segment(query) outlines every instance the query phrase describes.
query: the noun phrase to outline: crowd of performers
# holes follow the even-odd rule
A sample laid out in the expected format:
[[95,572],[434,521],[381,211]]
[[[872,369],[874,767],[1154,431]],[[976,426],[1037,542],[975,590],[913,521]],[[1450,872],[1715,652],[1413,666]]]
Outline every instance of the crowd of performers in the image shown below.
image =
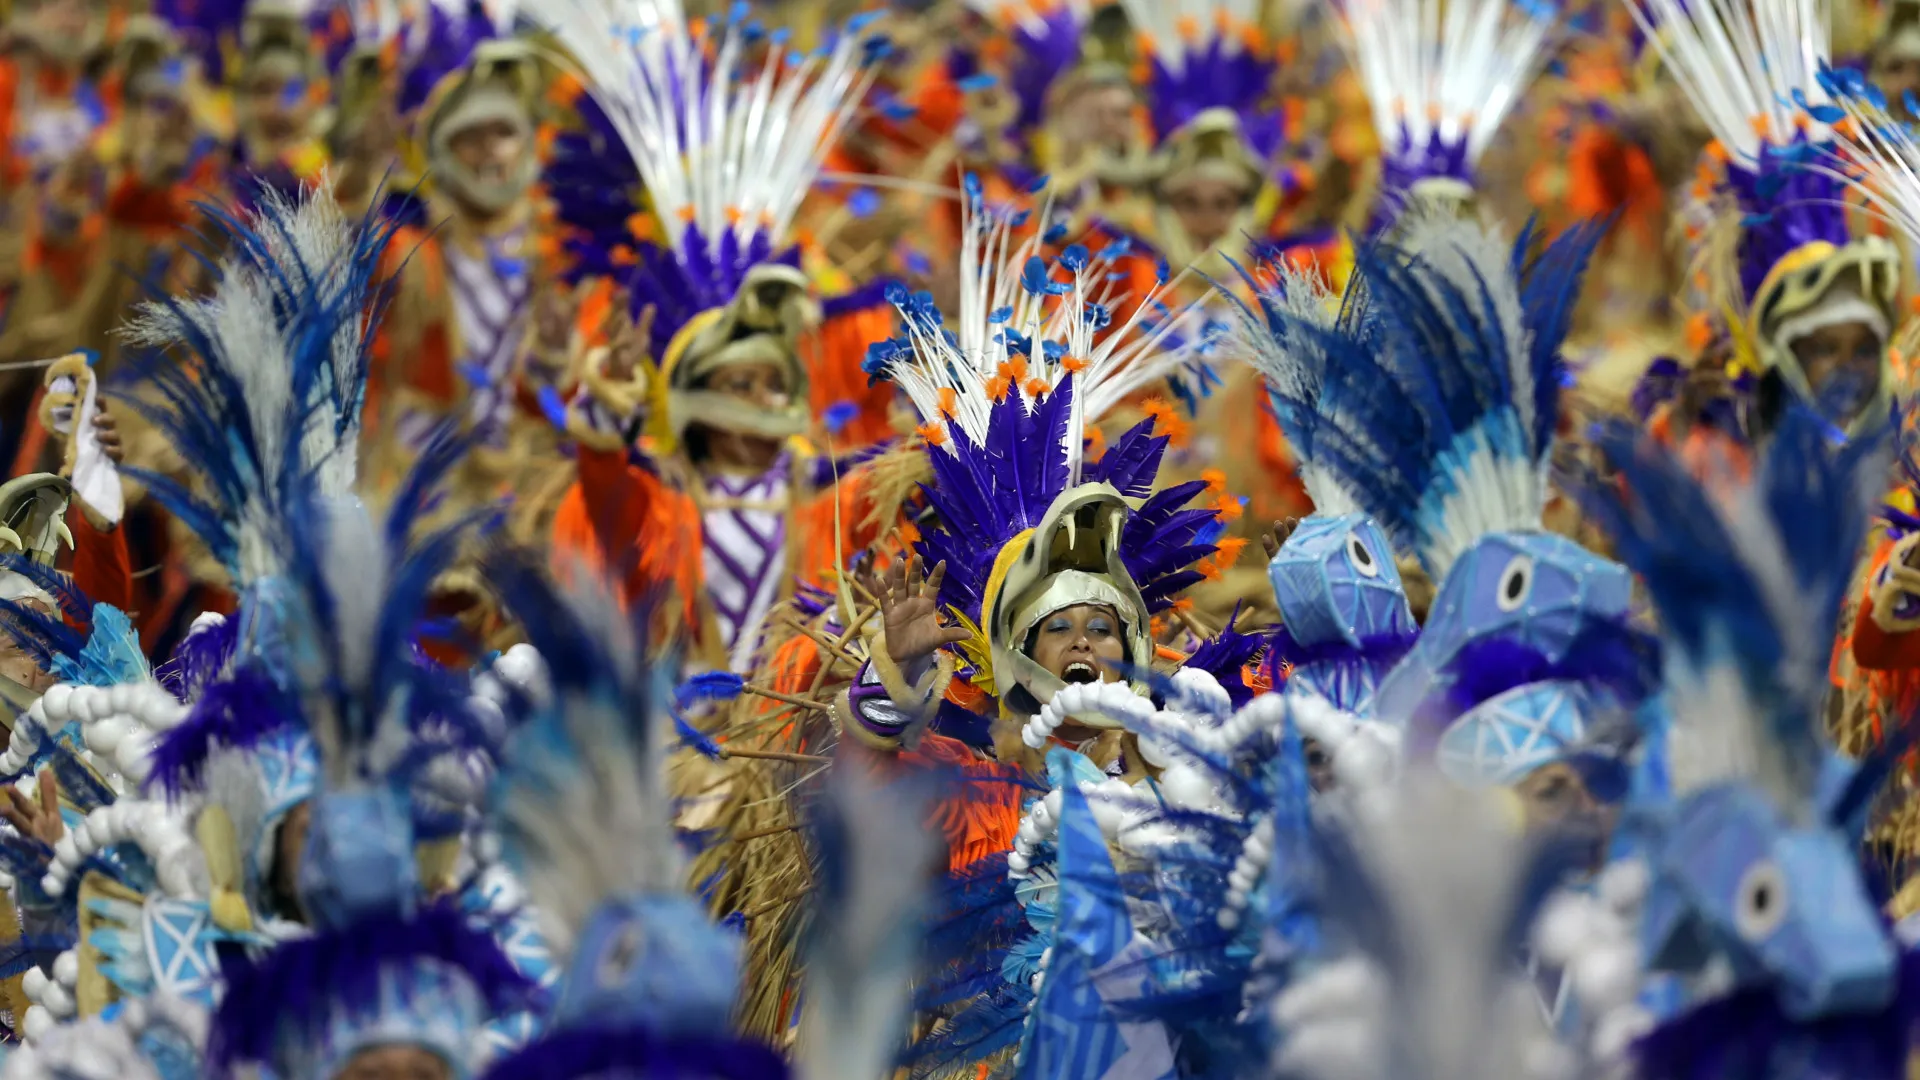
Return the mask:
[[0,36],[0,666],[0,1080],[762,1078],[1483,1080],[1909,1078],[1920,1060],[1920,328],[1920,4],[1770,0],[936,0],[858,12],[809,1],[694,12],[674,1],[12,0]]

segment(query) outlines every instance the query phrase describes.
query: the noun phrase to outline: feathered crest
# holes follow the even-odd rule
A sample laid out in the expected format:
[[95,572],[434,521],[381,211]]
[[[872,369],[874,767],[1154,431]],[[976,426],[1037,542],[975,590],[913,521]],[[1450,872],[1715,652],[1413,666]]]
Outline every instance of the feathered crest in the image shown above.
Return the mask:
[[535,907],[554,920],[572,942],[601,901],[620,894],[672,892],[680,889],[682,856],[673,833],[673,811],[667,790],[662,729],[672,688],[667,670],[645,662],[641,623],[614,605],[612,590],[560,589],[531,554],[500,550],[486,556],[488,576],[546,664],[553,695],[552,704],[526,723],[507,749],[499,781],[502,838],[516,854]]
[[1817,76],[1827,67],[1829,10],[1826,0],[1626,0],[1629,10],[1732,163],[1753,172],[1764,158],[1800,141],[1824,142],[1828,134],[1826,124],[1805,125],[1800,114],[1805,106],[1827,104]]
[[1274,311],[1294,333],[1325,350],[1320,412],[1334,421],[1320,424],[1313,441],[1315,464],[1341,477],[1364,509],[1387,529],[1397,545],[1415,551],[1436,580],[1473,541],[1490,532],[1540,529],[1563,370],[1560,354],[1584,267],[1603,230],[1593,223],[1566,231],[1530,261],[1531,231],[1510,246],[1490,228],[1435,212],[1407,219],[1400,240],[1369,244],[1356,253],[1355,284],[1365,313],[1351,313],[1332,329]]
[[239,214],[204,205],[208,248],[229,252],[215,269],[218,283],[209,297],[177,298],[158,292],[137,310],[124,331],[130,341],[151,351],[135,367],[151,393],[125,399],[161,431],[205,483],[205,498],[169,477],[139,469],[131,470],[168,509],[199,534],[241,584],[279,571],[289,542],[281,532],[295,494],[314,484],[325,497],[347,496],[354,486],[371,335],[367,329],[380,317],[387,291],[374,278],[394,226],[372,215],[357,222],[345,217],[325,177],[293,199],[267,191],[256,208]]
[[[686,26],[676,6],[650,3],[629,5],[610,0],[564,0],[527,12],[550,29],[576,64],[584,83],[637,168],[670,258],[685,290],[731,298],[747,268],[787,242],[793,219],[830,151],[859,106],[885,43],[866,34],[871,16],[857,16],[822,50],[803,54],[790,47],[785,30],[769,31],[748,17],[746,3],[736,3],[717,30]],[[678,304],[662,304],[656,334],[674,329]]]
[[[1044,245],[1064,239],[1064,228],[1029,229],[1030,214],[987,205],[977,176],[965,180],[959,310],[950,331],[930,294],[892,287],[887,296],[904,319],[903,335],[872,345],[865,365],[870,375],[887,377],[906,392],[923,421],[922,434],[931,442],[959,454],[953,426],[977,447],[987,444],[990,417],[1003,399],[1017,397],[1031,414],[1070,379],[1075,387],[1060,436],[1066,453],[1067,487],[1083,482],[1085,427],[1127,397],[1197,364],[1221,332],[1193,304],[1174,311],[1161,301],[1166,283],[1142,300],[1123,323],[1113,324],[1113,313],[1129,299],[1115,282],[1112,267],[1128,250],[1120,240],[1094,254],[1081,244],[1068,245],[1052,263],[1040,254]],[[1051,199],[1043,204],[1038,220],[1051,220]]]
[[1322,424],[1338,423],[1336,417],[1323,412],[1323,394],[1328,356],[1321,335],[1301,332],[1303,326],[1331,333],[1345,314],[1357,318],[1358,308],[1350,312],[1316,269],[1299,267],[1287,259],[1274,259],[1252,270],[1235,265],[1258,306],[1258,311],[1230,288],[1217,285],[1217,291],[1230,302],[1235,313],[1233,343],[1237,351],[1264,376],[1276,415],[1307,491],[1318,513],[1335,516],[1359,511],[1360,507],[1341,479],[1320,461],[1314,448]]
[[1119,0],[1140,37],[1151,70],[1145,93],[1154,131],[1163,140],[1209,109],[1228,109],[1239,118],[1242,135],[1260,161],[1272,161],[1285,133],[1280,110],[1267,107],[1277,63],[1271,43],[1259,27],[1259,4],[1253,0]]
[[1385,149],[1383,186],[1390,192],[1405,193],[1416,181],[1438,177],[1472,185],[1476,163],[1544,63],[1556,14],[1546,0],[1341,0],[1352,63],[1367,89],[1375,123]]
[[1877,433],[1834,446],[1827,426],[1811,413],[1794,409],[1771,440],[1750,484],[1702,484],[1676,457],[1620,424],[1605,432],[1600,445],[1623,483],[1595,481],[1584,494],[1594,518],[1614,536],[1620,559],[1642,577],[1665,629],[1675,716],[1673,763],[1676,787],[1691,788],[1739,775],[1754,778],[1789,808],[1808,803],[1824,754],[1822,703],[1835,628],[1869,513],[1887,473],[1887,440]]

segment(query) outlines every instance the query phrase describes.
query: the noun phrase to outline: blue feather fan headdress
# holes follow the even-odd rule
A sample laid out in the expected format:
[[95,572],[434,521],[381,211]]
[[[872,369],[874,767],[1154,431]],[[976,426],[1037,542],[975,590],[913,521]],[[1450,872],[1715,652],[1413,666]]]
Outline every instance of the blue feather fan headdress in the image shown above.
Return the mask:
[[[1822,726],[1830,653],[1853,565],[1886,471],[1887,440],[1874,434],[1834,447],[1826,424],[1803,410],[1792,411],[1772,438],[1751,486],[1719,498],[1674,458],[1619,424],[1606,432],[1600,445],[1625,485],[1595,481],[1584,494],[1590,514],[1614,537],[1621,560],[1640,575],[1661,617],[1667,644],[1677,732],[1696,731],[1689,753],[1674,752],[1675,786],[1687,787],[1728,774],[1753,774],[1792,807],[1808,800],[1825,753]],[[1739,693],[1744,708],[1731,708],[1719,697]]]
[[1356,254],[1355,286],[1365,307],[1328,328],[1323,317],[1295,317],[1273,309],[1298,337],[1324,351],[1318,425],[1313,436],[1314,461],[1340,482],[1402,549],[1414,551],[1437,580],[1477,538],[1492,532],[1539,530],[1545,502],[1549,456],[1558,423],[1562,365],[1560,353],[1587,260],[1602,233],[1595,224],[1568,230],[1533,258],[1531,231],[1510,246],[1486,228],[1439,215],[1419,214],[1406,222],[1400,239],[1363,246]]
[[346,496],[354,485],[372,325],[381,316],[387,290],[375,276],[394,226],[375,217],[349,223],[325,182],[292,200],[271,191],[254,210],[238,213],[203,205],[209,249],[228,252],[215,269],[217,283],[211,296],[177,298],[158,291],[135,314],[124,331],[130,341],[151,351],[134,368],[150,392],[125,399],[163,434],[204,482],[204,497],[165,475],[130,468],[167,509],[196,532],[242,587],[280,571],[290,544],[283,532],[295,495],[315,483],[326,496]]
[[920,414],[936,481],[927,494],[942,524],[924,533],[918,548],[929,563],[947,561],[941,603],[977,620],[997,561],[1010,541],[1039,525],[1060,493],[1084,483],[1109,483],[1127,500],[1143,500],[1126,525],[1119,550],[1151,610],[1161,610],[1201,575],[1187,568],[1213,551],[1201,538],[1214,516],[1210,510],[1182,508],[1205,487],[1200,481],[1154,492],[1154,482],[1166,443],[1146,420],[1117,439],[1096,462],[1085,461],[1086,427],[1123,399],[1198,361],[1219,333],[1194,308],[1168,309],[1155,291],[1124,324],[1112,325],[1112,311],[1125,298],[1115,295],[1107,268],[1125,249],[1112,247],[1097,254],[1071,244],[1052,263],[1037,254],[1047,237],[1024,229],[1029,217],[986,205],[976,178],[968,178],[959,312],[950,331],[929,295],[896,288],[888,295],[904,319],[904,334],[872,346],[866,364],[869,373],[900,385]]
[[785,252],[793,221],[828,152],[849,123],[873,78],[872,63],[884,53],[884,41],[866,33],[871,16],[856,17],[821,51],[802,55],[788,46],[786,31],[767,31],[737,3],[715,32],[687,28],[675,10],[644,3],[639,10],[602,0],[566,0],[528,13],[549,27],[578,64],[587,90],[643,181],[661,240],[638,245],[639,263],[631,285],[635,304],[655,306],[654,358],[663,362],[673,341],[694,317],[730,302],[751,268],[776,260],[797,266],[797,252]]
[[[425,451],[378,529],[355,498],[330,493],[316,478],[296,492],[281,531],[290,545],[284,596],[291,613],[284,635],[284,668],[320,759],[321,793],[313,800],[305,848],[297,872],[299,899],[316,935],[227,966],[228,989],[216,1016],[208,1058],[215,1075],[242,1061],[268,1062],[282,1076],[332,1076],[364,1048],[415,1044],[441,1055],[464,1074],[485,1021],[525,1004],[531,990],[492,938],[454,907],[423,902],[410,791],[430,758],[446,749],[445,731],[462,727],[464,697],[444,674],[416,660],[412,642],[422,624],[432,584],[450,563],[473,519],[415,535],[435,485],[465,450],[465,442],[445,433]],[[443,739],[430,744],[417,736],[431,717]],[[484,728],[476,721],[465,727],[478,740]]]
[[[1317,270],[1299,268],[1284,258],[1267,261],[1252,270],[1234,264],[1258,307],[1245,303],[1234,290],[1222,287],[1216,291],[1231,303],[1236,316],[1233,343],[1264,377],[1276,417],[1297,465],[1301,480],[1318,514],[1334,516],[1360,511],[1358,505],[1340,477],[1321,463],[1317,445],[1323,426],[1333,428],[1338,418],[1322,412],[1322,395],[1327,379],[1329,356],[1320,334],[1306,332],[1306,327],[1330,331],[1339,323],[1364,317],[1365,304],[1347,304],[1329,288]],[[1350,329],[1351,336],[1364,337],[1357,329]]]
[[709,1040],[709,1048],[729,1046],[728,1020],[737,992],[740,941],[730,928],[712,925],[702,904],[684,889],[684,864],[667,787],[666,760],[671,667],[648,662],[643,622],[617,609],[608,590],[559,592],[547,576],[542,561],[524,553],[496,552],[488,558],[489,576],[547,664],[549,695],[506,747],[496,787],[502,837],[557,948],[572,954],[559,987],[548,1051],[556,1062],[594,1039],[593,1032],[644,1031],[663,1039]]

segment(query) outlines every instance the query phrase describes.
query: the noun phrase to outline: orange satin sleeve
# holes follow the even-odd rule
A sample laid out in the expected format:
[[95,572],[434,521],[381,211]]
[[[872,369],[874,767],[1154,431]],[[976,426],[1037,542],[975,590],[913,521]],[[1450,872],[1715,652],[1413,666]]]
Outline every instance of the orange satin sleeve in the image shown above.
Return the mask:
[[690,498],[666,485],[650,471],[628,462],[625,453],[579,448],[579,479],[565,493],[552,525],[554,569],[564,575],[580,565],[621,582],[623,601],[632,602],[671,590],[671,602],[680,604],[688,627],[698,626],[695,603],[701,580],[702,541],[698,513]]

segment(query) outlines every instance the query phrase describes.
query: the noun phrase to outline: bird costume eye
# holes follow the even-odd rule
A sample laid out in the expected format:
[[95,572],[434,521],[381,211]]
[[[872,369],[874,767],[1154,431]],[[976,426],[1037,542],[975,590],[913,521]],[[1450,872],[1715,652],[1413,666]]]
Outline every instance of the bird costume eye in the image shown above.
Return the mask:
[[1350,532],[1347,537],[1346,551],[1347,557],[1354,570],[1365,577],[1372,578],[1377,577],[1380,572],[1379,563],[1360,536],[1356,533]]
[[611,989],[624,985],[634,969],[643,958],[646,952],[642,927],[636,923],[628,923],[615,933],[597,969],[596,978],[602,987]]
[[1524,604],[1530,593],[1534,575],[1534,561],[1531,556],[1517,555],[1508,564],[1499,577],[1495,599],[1500,610],[1508,612],[1514,611]]
[[1757,942],[1773,934],[1784,923],[1788,910],[1788,887],[1784,874],[1776,863],[1769,859],[1758,862],[1746,870],[1736,888],[1733,899],[1735,928],[1748,942]]

